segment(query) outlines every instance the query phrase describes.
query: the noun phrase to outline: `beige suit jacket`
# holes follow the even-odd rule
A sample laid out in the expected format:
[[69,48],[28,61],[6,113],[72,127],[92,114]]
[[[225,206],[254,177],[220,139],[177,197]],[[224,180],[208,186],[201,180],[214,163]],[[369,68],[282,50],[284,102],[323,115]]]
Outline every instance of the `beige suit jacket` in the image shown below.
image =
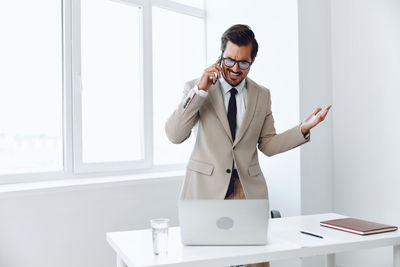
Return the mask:
[[219,81],[209,89],[207,98],[196,94],[193,89],[199,80],[194,80],[185,84],[182,101],[166,122],[165,129],[169,140],[173,143],[181,143],[189,137],[194,126],[198,123],[197,137],[196,142],[188,163],[185,177],[181,191],[180,199],[224,199],[230,180],[233,160],[235,160],[240,180],[247,199],[255,199],[268,198],[268,192],[265,179],[259,165],[257,148],[266,155],[271,156],[289,150],[310,140],[304,138],[299,125],[280,134],[276,134],[271,108],[271,99],[269,90],[257,84],[249,78],[246,78],[247,96],[247,105],[242,124],[237,131],[235,141],[232,141],[230,130]]

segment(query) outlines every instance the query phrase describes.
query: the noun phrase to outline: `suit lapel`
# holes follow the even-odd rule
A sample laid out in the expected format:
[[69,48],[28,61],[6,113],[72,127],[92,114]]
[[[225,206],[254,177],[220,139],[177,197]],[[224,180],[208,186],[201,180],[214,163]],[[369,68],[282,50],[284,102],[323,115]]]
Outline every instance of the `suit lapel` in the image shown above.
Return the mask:
[[214,109],[219,119],[231,141],[232,143],[232,138],[225,108],[223,97],[221,91],[220,84],[219,80],[216,84],[211,86],[209,90],[209,98],[211,102],[211,105]]
[[232,145],[236,145],[240,140],[241,139],[248,128],[253,117],[255,112],[258,95],[259,91],[258,90],[255,86],[254,82],[248,78],[246,78],[247,96],[247,105],[246,109],[241,126],[240,127],[237,132],[234,144]]

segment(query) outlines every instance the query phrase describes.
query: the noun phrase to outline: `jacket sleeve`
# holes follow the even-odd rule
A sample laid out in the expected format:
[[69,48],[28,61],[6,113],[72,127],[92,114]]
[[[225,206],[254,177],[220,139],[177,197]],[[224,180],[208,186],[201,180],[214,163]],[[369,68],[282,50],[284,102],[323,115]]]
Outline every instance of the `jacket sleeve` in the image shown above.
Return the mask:
[[169,140],[173,143],[176,144],[182,143],[184,141],[190,136],[192,128],[195,126],[200,116],[199,111],[206,98],[196,94],[193,88],[197,83],[197,79],[186,83],[184,87],[183,97],[181,102],[172,114],[168,119],[165,125],[165,130]]
[[301,145],[309,141],[310,140],[309,136],[306,140],[301,131],[300,126],[296,126],[282,133],[277,134],[274,126],[274,119],[272,114],[271,105],[271,99],[269,89],[267,92],[267,110],[261,132],[258,142],[258,147],[261,152],[268,156],[272,156],[276,154],[284,152]]

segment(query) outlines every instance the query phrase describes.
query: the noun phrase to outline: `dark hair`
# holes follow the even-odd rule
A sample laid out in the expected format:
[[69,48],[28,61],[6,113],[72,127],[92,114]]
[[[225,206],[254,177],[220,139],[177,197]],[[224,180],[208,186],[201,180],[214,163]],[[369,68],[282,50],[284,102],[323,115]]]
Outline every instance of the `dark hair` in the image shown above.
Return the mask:
[[250,42],[252,45],[251,58],[253,61],[257,54],[258,50],[258,44],[255,38],[255,34],[254,33],[248,25],[238,24],[236,24],[227,29],[223,34],[221,38],[221,50],[225,52],[226,45],[228,41],[230,41],[239,46],[248,45]]

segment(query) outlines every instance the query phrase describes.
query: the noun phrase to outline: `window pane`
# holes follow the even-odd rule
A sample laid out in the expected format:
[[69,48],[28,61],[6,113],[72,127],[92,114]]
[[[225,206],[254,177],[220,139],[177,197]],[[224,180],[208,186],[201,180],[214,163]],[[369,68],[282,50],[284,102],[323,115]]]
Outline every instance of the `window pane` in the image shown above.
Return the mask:
[[138,7],[107,0],[82,0],[81,18],[82,30],[81,28],[82,78],[83,91],[82,96],[82,112],[83,162],[91,162],[131,161],[142,159],[143,155],[142,143],[143,115],[140,72],[140,46],[139,11]]
[[47,0],[20,0],[18,1],[0,1],[0,33],[1,37],[0,48],[0,156],[0,174],[62,170],[63,166],[62,139],[62,16],[61,1]]
[[204,47],[205,43],[204,38],[204,21],[201,19],[185,15],[154,7],[153,10],[153,73],[154,79],[153,83],[154,113],[154,156],[155,164],[165,164],[186,163],[193,148],[195,138],[195,134],[192,130],[192,136],[182,144],[176,145],[169,142],[165,133],[164,126],[167,119],[180,102],[182,95],[184,82],[199,77],[204,69],[205,59]]
[[204,7],[204,0],[174,0],[172,1],[187,5],[203,9]]

